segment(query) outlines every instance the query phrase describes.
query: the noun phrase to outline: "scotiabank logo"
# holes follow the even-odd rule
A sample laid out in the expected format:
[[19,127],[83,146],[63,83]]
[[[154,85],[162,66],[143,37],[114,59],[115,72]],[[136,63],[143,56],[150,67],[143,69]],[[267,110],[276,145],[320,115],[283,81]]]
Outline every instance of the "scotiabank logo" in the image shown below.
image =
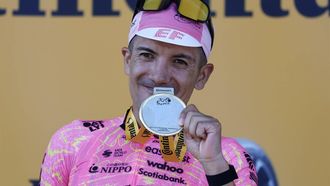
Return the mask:
[[187,184],[183,178],[181,176],[180,178],[168,176],[167,174],[161,174],[157,172],[150,172],[146,170],[145,170],[142,168],[140,168],[138,174],[139,174],[153,178],[161,179],[162,180],[169,181],[175,183],[183,184],[185,185]]
[[126,163],[115,163],[104,166],[101,166],[101,167],[94,164],[89,168],[89,172],[94,174],[95,173],[122,173],[126,172],[127,173],[132,171],[132,167]]
[[[162,155],[160,149],[151,147],[150,146],[146,146],[145,149],[146,152],[161,156]],[[189,156],[185,155],[182,161],[183,162],[190,163],[189,161],[191,158]]]
[[181,174],[184,172],[183,169],[174,167],[175,166],[170,166],[166,163],[168,162],[160,163],[154,162],[150,160],[147,160],[148,166],[156,168],[162,170],[170,171],[171,172],[175,172]]

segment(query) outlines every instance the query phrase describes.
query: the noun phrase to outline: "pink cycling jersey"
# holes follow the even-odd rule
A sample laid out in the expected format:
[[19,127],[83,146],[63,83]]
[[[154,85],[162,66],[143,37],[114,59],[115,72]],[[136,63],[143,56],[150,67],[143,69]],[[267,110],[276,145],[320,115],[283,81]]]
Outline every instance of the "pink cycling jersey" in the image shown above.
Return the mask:
[[[187,152],[182,162],[178,163],[172,162],[166,162],[162,159],[159,147],[159,141],[156,137],[152,137],[147,143],[143,145],[126,140],[122,123],[124,118],[121,117],[110,120],[94,121],[86,121],[76,120],[57,131],[52,138],[47,149],[42,166],[40,184],[53,186],[60,185],[70,185],[74,186],[83,185],[121,185],[140,185],[208,185],[205,173],[199,161],[194,158],[191,153]],[[245,151],[234,139],[222,137],[222,150],[226,160],[235,167],[237,174],[239,178],[234,181],[237,186],[252,186],[256,185],[257,179],[254,167],[250,157]]]

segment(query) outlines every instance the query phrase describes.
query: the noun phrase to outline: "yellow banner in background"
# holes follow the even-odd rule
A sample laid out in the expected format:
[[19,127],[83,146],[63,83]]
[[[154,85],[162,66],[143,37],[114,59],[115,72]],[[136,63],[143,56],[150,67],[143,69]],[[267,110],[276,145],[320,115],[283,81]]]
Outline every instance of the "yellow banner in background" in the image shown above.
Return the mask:
[[[53,0],[58,8],[53,9],[48,12],[42,6],[46,3],[41,0],[17,0],[17,7],[12,12],[8,11],[6,6],[0,4],[0,16],[8,14],[15,16],[45,16],[50,13],[51,16],[83,16],[87,12],[81,9],[79,5],[83,3],[78,0]],[[302,16],[311,18],[329,14],[330,6],[326,0],[293,0],[294,4],[294,10],[285,8],[281,5],[286,1],[282,0],[259,0],[259,6],[264,14],[270,17],[285,17],[289,16],[291,11],[297,11]],[[218,7],[211,6],[216,2],[213,0],[205,0],[210,6],[214,17],[217,13],[217,9],[222,8],[226,17],[253,17],[254,11],[246,8],[247,0],[224,0],[222,6]],[[121,1],[110,0],[91,0],[89,6],[88,5],[89,11],[94,16],[120,16],[121,12],[120,9],[114,8],[114,4],[119,2]],[[128,8],[133,11],[137,0],[127,0],[120,3],[125,3]]]
[[[329,144],[330,76],[330,0],[261,0],[257,1],[239,0],[209,0],[211,7],[215,29],[215,44],[209,61],[215,64],[216,69],[205,89],[196,93],[190,102],[195,104],[205,113],[221,119],[225,136],[245,137],[253,140],[262,145],[272,161],[281,185],[329,185],[328,172],[329,162],[324,160],[330,156]],[[28,185],[38,178],[41,161],[49,139],[56,130],[75,119],[99,119],[110,118],[121,115],[130,103],[127,79],[123,71],[123,61],[120,50],[127,45],[128,30],[135,1],[123,0],[15,0],[0,0],[0,83],[1,87],[0,108],[2,123],[0,132],[1,162],[0,177],[1,185]]]

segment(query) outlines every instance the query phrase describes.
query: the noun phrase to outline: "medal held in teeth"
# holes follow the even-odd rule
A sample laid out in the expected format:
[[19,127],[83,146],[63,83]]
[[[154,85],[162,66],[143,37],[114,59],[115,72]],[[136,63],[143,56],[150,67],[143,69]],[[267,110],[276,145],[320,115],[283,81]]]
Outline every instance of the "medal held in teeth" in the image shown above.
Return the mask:
[[186,106],[184,102],[179,98],[174,95],[174,88],[154,87],[154,94],[148,98],[141,104],[139,112],[139,116],[144,128],[148,131],[159,136],[160,142],[160,147],[163,159],[170,162],[178,162],[182,161],[186,152],[187,148],[184,142],[184,134],[182,129],[179,124],[179,118],[182,111]]
[[182,129],[179,124],[179,117],[182,110],[186,107],[184,102],[180,99],[174,95],[174,91],[173,88],[156,87],[154,90],[154,94],[145,100],[142,104],[139,111],[139,116],[141,121],[145,128],[154,134],[161,136],[169,136],[174,135],[179,133]]

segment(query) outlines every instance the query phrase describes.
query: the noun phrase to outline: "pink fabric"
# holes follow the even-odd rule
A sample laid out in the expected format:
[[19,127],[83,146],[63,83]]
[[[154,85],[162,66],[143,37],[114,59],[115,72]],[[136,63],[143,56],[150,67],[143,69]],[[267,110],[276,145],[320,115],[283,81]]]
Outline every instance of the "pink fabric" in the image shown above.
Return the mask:
[[[112,120],[94,121],[83,121],[77,120],[57,131],[52,138],[47,149],[42,166],[41,177],[41,185],[49,185],[54,186],[61,185],[135,185],[208,185],[204,171],[200,164],[188,151],[182,163],[165,162],[160,155],[159,146],[159,140],[153,137],[144,145],[127,141],[125,137],[124,131],[120,126],[122,122],[123,118],[116,118]],[[238,174],[239,178],[235,180],[235,184],[239,186],[255,186],[256,184],[252,178],[256,175],[254,167],[247,160],[248,156],[245,151],[234,139],[228,138],[222,138],[223,153],[227,161],[234,166]]]
[[198,23],[187,19],[182,17],[177,13],[176,6],[173,2],[168,9],[161,11],[151,11],[139,12],[135,17],[132,23],[129,35],[129,41],[136,35],[147,38],[169,43],[183,46],[194,47],[202,47],[204,52],[206,56],[209,56],[211,49],[211,37],[207,27],[205,23]]

